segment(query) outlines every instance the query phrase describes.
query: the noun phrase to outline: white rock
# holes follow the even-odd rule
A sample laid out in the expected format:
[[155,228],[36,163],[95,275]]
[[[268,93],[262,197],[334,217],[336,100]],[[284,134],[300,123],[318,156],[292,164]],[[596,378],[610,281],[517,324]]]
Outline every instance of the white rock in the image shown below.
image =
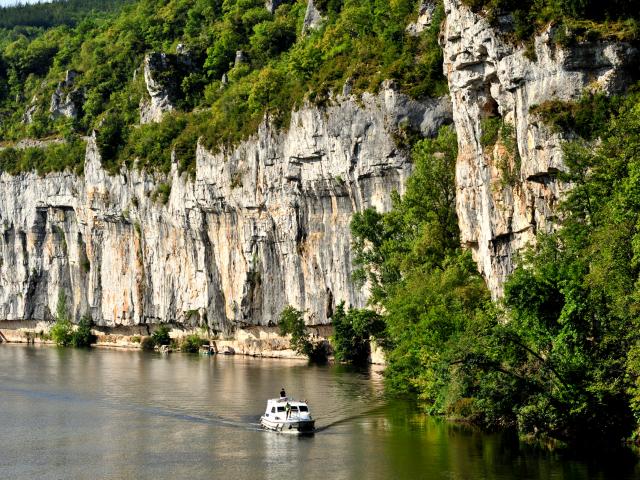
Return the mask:
[[[277,131],[263,123],[256,135],[226,153],[215,153],[198,146],[196,178],[178,174],[176,163],[167,177],[123,168],[118,175],[109,175],[102,167],[94,138],[88,140],[83,178],[66,172],[39,177],[32,172],[15,176],[0,173],[0,320],[50,319],[56,307],[59,289],[66,292],[74,318],[88,312],[99,326],[137,325],[173,321],[188,326],[208,324],[211,330],[227,332],[244,325],[275,325],[284,306],[290,304],[306,312],[308,324],[327,324],[327,315],[342,299],[349,305],[364,306],[367,292],[353,286],[350,223],[353,213],[372,205],[383,211],[391,207],[391,191],[402,191],[412,168],[406,153],[395,145],[394,134],[400,121],[433,136],[439,126],[452,120],[448,98],[418,103],[389,88],[377,95],[365,94],[362,99],[340,97],[325,108],[306,106],[293,114],[288,131]],[[164,181],[173,185],[166,205],[152,201],[150,194]]]
[[[585,89],[596,89],[606,92],[615,92],[626,85],[625,64],[637,60],[637,50],[626,44],[603,41],[581,44],[569,50],[563,49],[552,42],[553,32],[549,29],[535,37],[535,61],[526,58],[524,47],[511,45],[482,17],[472,12],[458,0],[445,0],[446,21],[442,35],[444,54],[444,71],[448,78],[459,148],[456,172],[457,194],[457,210],[463,243],[471,249],[494,297],[501,296],[504,280],[513,271],[515,254],[535,239],[537,232],[555,229],[556,206],[568,186],[556,180],[556,173],[564,169],[561,145],[564,139],[561,134],[553,132],[529,113],[531,107],[552,99],[569,100],[579,98]],[[491,113],[499,114],[514,126],[521,163],[521,168],[513,185],[504,185],[492,152],[485,152],[480,142],[481,120]]]

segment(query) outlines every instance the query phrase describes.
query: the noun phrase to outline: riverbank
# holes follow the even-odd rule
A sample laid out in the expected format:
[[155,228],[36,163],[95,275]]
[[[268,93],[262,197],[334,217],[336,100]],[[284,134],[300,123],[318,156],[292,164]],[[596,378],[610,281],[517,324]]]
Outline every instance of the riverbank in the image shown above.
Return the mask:
[[[186,329],[176,325],[170,325],[170,338],[179,341],[188,335],[197,334],[204,339],[209,339],[218,352],[232,352],[236,354],[254,357],[308,360],[305,356],[299,354],[291,348],[289,337],[280,335],[278,327],[255,326],[238,329],[231,335],[224,336],[216,335],[208,335],[201,329]],[[154,330],[153,326],[141,325],[142,326],[93,327],[92,331],[97,340],[91,347],[127,350],[141,349],[145,338],[150,337]],[[53,323],[41,321],[5,321],[0,328],[0,342],[31,344],[54,344],[48,334]],[[329,341],[334,329],[330,326],[323,325],[307,327],[314,341]],[[384,355],[379,347],[372,345],[371,364],[384,365]]]

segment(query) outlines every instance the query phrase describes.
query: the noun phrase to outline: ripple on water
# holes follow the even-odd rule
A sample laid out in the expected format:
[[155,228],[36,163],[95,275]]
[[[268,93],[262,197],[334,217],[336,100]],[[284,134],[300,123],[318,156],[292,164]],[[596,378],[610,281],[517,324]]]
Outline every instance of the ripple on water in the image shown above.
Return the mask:
[[[640,477],[635,461],[618,462],[614,469],[601,461],[598,465],[525,448],[508,436],[489,435],[425,418],[409,403],[385,399],[378,372],[352,370],[339,366],[316,367],[293,361],[218,356],[202,357],[177,354],[162,356],[151,353],[98,350],[88,351],[1,345],[0,350],[0,478],[209,478],[220,475],[238,478],[381,479],[397,478],[462,479],[556,478],[560,479],[605,478],[627,479]],[[283,385],[291,395],[308,400],[320,431],[314,436],[301,438],[262,431],[257,424],[267,398],[276,396]]]

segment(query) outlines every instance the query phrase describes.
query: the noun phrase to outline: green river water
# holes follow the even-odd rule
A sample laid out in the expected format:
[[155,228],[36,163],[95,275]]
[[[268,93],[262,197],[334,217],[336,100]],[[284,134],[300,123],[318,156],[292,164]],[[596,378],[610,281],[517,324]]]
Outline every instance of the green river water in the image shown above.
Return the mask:
[[[309,366],[303,362],[228,356],[202,357],[184,354],[159,355],[155,353],[93,349],[80,350],[0,344],[0,479],[127,479],[158,478],[299,479],[623,479],[640,478],[636,455],[630,452],[583,459],[563,452],[549,452],[518,442],[514,435],[481,433],[473,429],[426,417],[409,402],[385,399],[379,370],[355,371],[339,366]],[[283,385],[289,394],[308,400],[319,431],[309,438],[262,431],[257,424],[268,397],[275,397]]]

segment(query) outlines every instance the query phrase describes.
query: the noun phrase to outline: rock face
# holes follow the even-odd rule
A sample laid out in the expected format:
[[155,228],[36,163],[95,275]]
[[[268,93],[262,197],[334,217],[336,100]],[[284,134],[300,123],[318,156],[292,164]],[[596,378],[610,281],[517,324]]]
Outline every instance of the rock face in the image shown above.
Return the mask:
[[38,112],[40,108],[37,102],[39,97],[34,96],[31,101],[29,105],[26,109],[22,117],[22,123],[29,124],[33,123],[34,117]]
[[417,36],[428,27],[431,25],[434,12],[435,12],[437,4],[435,0],[423,0],[419,7],[418,17],[415,22],[409,24],[406,29],[407,33],[412,36]]
[[282,4],[287,2],[289,0],[265,0],[265,8],[272,14],[274,14],[278,7]]
[[[551,27],[534,39],[535,59],[530,59],[531,53],[506,41],[500,30],[490,26],[484,18],[472,12],[458,0],[445,0],[446,21],[442,35],[444,54],[444,71],[448,78],[459,145],[459,154],[456,173],[457,193],[457,209],[463,242],[470,248],[495,298],[501,296],[504,279],[514,269],[514,255],[535,239],[537,231],[549,231],[554,228],[555,208],[567,186],[557,180],[556,174],[564,168],[561,144],[567,138],[551,130],[530,113],[531,107],[552,99],[571,100],[580,97],[587,88],[613,94],[628,83],[627,68],[637,62],[638,52],[627,44],[602,41],[579,44],[569,49],[561,48],[553,42],[554,31]],[[483,128],[492,117],[511,127],[517,151],[507,154],[500,142],[492,147],[482,146]],[[505,16],[498,21],[504,30],[508,30],[513,20]]]
[[153,52],[145,56],[143,69],[145,82],[149,98],[140,100],[140,123],[143,124],[162,121],[161,120],[164,113],[175,109],[174,103],[178,87],[177,83],[176,74],[170,74],[176,70],[176,64],[174,56],[165,53]]
[[55,91],[52,95],[49,109],[52,119],[61,116],[71,118],[77,118],[81,111],[84,100],[84,91],[74,87],[75,80],[79,74],[76,71],[68,70],[63,81],[59,82]]
[[[306,311],[308,324],[326,324],[335,304],[343,300],[352,305],[363,305],[367,293],[352,285],[349,224],[352,214],[368,206],[389,209],[391,191],[402,191],[411,167],[405,152],[397,148],[393,134],[402,124],[432,136],[440,125],[452,120],[448,98],[418,103],[388,87],[376,95],[366,95],[360,99],[342,97],[326,108],[307,106],[293,113],[289,130],[277,131],[263,123],[256,135],[230,151],[214,153],[198,146],[196,178],[179,175],[175,166],[167,178],[124,168],[115,176],[106,174],[93,138],[88,139],[84,178],[63,172],[42,177],[30,173],[16,176],[0,173],[0,320],[50,320],[60,289],[66,293],[75,319],[88,312],[100,326],[137,325],[170,321],[190,326],[206,324],[215,331],[231,332],[237,326],[274,324],[282,308],[289,304]],[[163,183],[172,185],[166,205],[154,200],[154,194]]]
[[303,34],[310,30],[314,30],[318,29],[322,26],[323,20],[321,13],[315,5],[313,0],[308,0],[305,16],[303,23],[302,32]]

